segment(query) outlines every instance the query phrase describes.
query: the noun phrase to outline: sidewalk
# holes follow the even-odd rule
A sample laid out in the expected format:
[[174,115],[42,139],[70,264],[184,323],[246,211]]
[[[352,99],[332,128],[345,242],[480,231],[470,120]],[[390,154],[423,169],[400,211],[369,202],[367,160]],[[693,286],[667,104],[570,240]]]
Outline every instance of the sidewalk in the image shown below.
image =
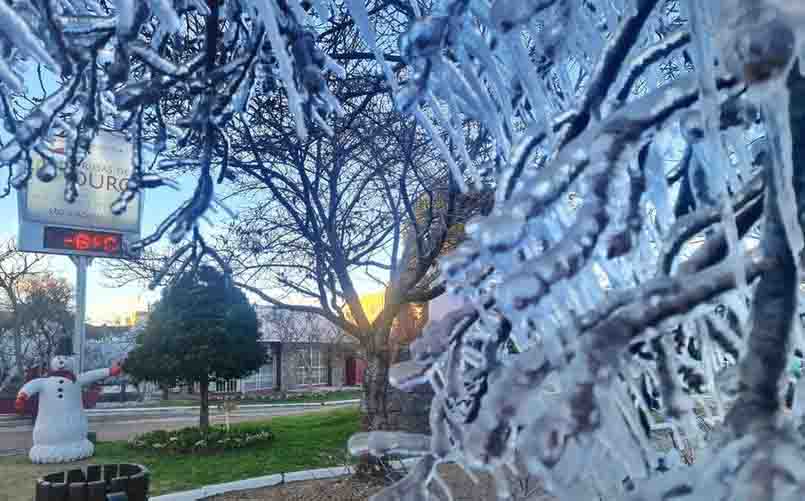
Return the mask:
[[[194,406],[178,406],[176,407],[139,407],[92,409],[85,411],[91,422],[101,422],[123,417],[151,418],[155,417],[197,415],[200,407]],[[243,404],[229,414],[234,416],[254,413],[261,410],[272,409],[303,408],[317,408],[329,406],[338,406],[360,404],[359,399],[336,401],[264,404]],[[8,415],[0,415],[0,428],[10,428],[34,424],[30,417],[22,417],[10,414]],[[210,405],[210,415],[225,415],[224,411],[218,409],[216,405]]]

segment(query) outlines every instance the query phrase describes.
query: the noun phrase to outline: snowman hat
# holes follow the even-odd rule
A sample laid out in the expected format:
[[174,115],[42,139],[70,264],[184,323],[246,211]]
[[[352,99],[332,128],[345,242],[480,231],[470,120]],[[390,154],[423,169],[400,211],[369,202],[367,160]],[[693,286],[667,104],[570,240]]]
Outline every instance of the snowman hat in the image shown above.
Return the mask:
[[59,356],[68,357],[73,356],[72,339],[68,336],[63,336],[58,340],[54,356]]

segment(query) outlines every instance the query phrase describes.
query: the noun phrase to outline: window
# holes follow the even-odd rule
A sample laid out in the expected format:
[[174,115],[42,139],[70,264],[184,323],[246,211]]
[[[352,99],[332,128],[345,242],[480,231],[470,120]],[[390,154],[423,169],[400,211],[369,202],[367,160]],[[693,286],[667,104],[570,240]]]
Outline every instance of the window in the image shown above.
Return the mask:
[[242,387],[244,392],[264,390],[269,390],[274,388],[274,372],[273,359],[269,359],[267,363],[259,368],[260,369],[253,374],[243,380],[243,384]]
[[228,380],[215,380],[215,393],[234,393],[238,391],[236,379],[232,379]]
[[297,365],[296,368],[297,384],[302,385],[321,385],[327,383],[327,370],[320,348],[309,348],[300,349],[296,358]]

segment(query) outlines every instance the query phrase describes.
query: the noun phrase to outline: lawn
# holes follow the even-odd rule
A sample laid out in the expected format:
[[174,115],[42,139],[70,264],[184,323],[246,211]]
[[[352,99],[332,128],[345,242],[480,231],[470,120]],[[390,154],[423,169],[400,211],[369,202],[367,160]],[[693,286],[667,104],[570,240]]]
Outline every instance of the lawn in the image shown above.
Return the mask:
[[[175,456],[152,454],[145,454],[128,449],[125,442],[99,442],[92,464],[126,462],[143,464],[151,470],[151,495],[191,489],[206,485],[238,480],[251,477],[316,468],[342,465],[346,459],[346,443],[349,437],[359,429],[358,409],[351,408],[303,415],[276,417],[261,423],[268,423],[275,436],[272,444],[211,455],[193,455]],[[0,471],[5,472],[0,477],[0,501],[16,499],[29,499],[32,495],[33,479],[45,472],[60,470],[58,466],[45,467],[30,465],[25,457],[17,456],[9,458],[0,458]],[[251,422],[232,425],[247,428],[257,426],[262,422]],[[4,497],[3,493],[18,492],[20,497]]]
[[[241,405],[256,404],[309,403],[327,402],[334,401],[360,399],[363,394],[361,390],[338,390],[333,392],[308,394],[306,393],[292,394],[288,398],[282,399],[275,399],[245,398],[238,401]],[[169,407],[192,406],[199,406],[198,400],[182,399],[173,400],[169,399],[156,402],[143,403],[141,407]],[[215,407],[219,401],[213,399],[210,406]]]

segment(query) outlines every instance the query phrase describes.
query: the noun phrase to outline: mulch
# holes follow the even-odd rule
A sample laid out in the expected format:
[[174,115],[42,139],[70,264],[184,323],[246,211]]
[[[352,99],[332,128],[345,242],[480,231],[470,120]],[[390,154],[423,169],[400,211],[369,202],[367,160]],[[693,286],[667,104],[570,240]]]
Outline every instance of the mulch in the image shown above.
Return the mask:
[[339,479],[317,480],[294,482],[277,486],[247,491],[243,491],[214,496],[205,499],[211,501],[316,501],[359,501],[368,500],[370,496],[381,489],[382,485],[378,484],[372,485],[362,480],[358,480],[352,477],[347,477]]
[[[206,501],[365,501],[383,488],[383,484],[376,481],[368,481],[363,478],[353,476],[333,479],[295,482],[267,488],[225,494],[206,498]],[[477,484],[464,474],[458,466],[442,465],[439,472],[452,489],[455,501],[483,501],[496,499],[493,480],[489,476],[481,475]]]

